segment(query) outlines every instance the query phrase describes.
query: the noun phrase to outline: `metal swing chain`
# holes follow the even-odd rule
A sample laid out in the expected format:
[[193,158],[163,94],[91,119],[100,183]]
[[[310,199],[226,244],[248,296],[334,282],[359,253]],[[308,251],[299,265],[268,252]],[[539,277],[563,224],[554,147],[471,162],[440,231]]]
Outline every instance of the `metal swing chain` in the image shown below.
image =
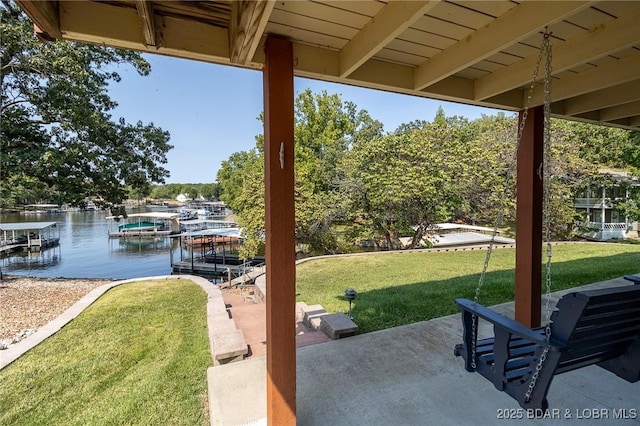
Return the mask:
[[546,287],[545,300],[545,319],[546,323],[545,330],[546,345],[541,354],[530,382],[525,395],[525,402],[529,401],[534,390],[539,376],[550,349],[550,342],[551,330],[550,326],[552,310],[551,309],[551,264],[552,256],[551,233],[551,210],[550,206],[551,196],[551,114],[550,108],[551,100],[551,67],[552,53],[551,44],[549,40],[550,34],[545,33],[543,45],[546,51],[544,86],[544,125],[543,138],[544,146],[543,169],[543,203],[545,207],[544,213],[543,224],[545,232],[546,252],[545,283]]
[[[547,51],[546,45],[550,46],[549,39],[550,34],[545,27],[545,32],[542,45],[539,51],[530,85],[527,92],[527,97],[517,131],[515,152],[518,153],[522,139],[534,89],[536,84],[541,63],[546,53],[547,61],[545,65],[544,85],[545,89],[545,106],[548,92],[550,97],[551,67],[551,50]],[[499,225],[503,219],[506,200],[509,192],[509,184],[516,171],[516,161],[512,161],[509,165],[506,171],[505,178],[499,200],[498,213],[494,222],[494,225],[481,274],[474,295],[474,303],[478,304],[481,289],[485,281],[486,275],[495,243]],[[472,368],[476,369],[476,354],[477,332],[478,317],[474,315],[472,318],[472,355],[471,364]],[[545,120],[545,129],[547,124]]]

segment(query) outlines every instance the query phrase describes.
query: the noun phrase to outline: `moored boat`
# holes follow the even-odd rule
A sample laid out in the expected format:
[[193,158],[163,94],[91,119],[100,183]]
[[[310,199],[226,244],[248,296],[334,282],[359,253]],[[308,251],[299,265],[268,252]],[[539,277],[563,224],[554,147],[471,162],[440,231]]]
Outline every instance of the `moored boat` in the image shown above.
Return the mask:
[[[109,223],[109,237],[122,237],[161,236],[167,236],[173,234],[180,233],[180,226],[178,221],[179,213],[155,212],[147,212],[145,213],[138,213],[130,214],[125,218],[121,216],[110,216],[106,218]],[[114,224],[122,220],[126,222],[118,224],[116,230],[113,229]]]

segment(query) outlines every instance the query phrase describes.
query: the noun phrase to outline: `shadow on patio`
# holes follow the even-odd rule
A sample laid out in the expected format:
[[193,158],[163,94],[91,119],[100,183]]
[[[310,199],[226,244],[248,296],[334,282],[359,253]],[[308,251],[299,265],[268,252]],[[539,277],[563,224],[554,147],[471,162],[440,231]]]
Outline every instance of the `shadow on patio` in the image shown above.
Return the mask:
[[[479,375],[465,372],[462,360],[453,356],[453,346],[461,341],[462,328],[460,314],[444,317],[297,349],[297,422],[301,425],[421,425],[428,424],[449,425],[502,423],[506,420],[520,422],[528,417],[513,399],[495,389],[492,384]],[[596,366],[591,366],[557,376],[552,383],[548,396],[551,414],[557,415],[558,419],[530,419],[530,424],[550,424],[578,421],[582,424],[640,424],[640,401],[638,384],[631,384]],[[212,395],[212,424],[266,424],[265,388],[266,360],[262,357],[209,369],[210,391]],[[585,289],[629,285],[629,281],[620,278],[580,287]],[[513,317],[513,302],[494,307],[500,312]],[[553,306],[560,296],[572,290],[553,293]]]

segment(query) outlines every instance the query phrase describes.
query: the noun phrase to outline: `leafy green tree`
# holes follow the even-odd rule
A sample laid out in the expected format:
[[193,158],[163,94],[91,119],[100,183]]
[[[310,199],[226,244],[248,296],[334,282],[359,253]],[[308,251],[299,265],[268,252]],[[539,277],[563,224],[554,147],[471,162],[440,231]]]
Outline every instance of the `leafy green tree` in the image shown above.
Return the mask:
[[404,131],[355,144],[344,162],[346,178],[344,187],[347,199],[351,200],[352,223],[363,231],[364,235],[382,236],[388,248],[399,248],[399,236],[409,234],[412,238],[410,246],[415,248],[435,223],[448,220],[462,207],[462,195],[469,182],[469,168],[466,160],[470,133],[466,132],[466,120],[455,117],[447,118],[441,109],[432,123],[423,123],[419,126],[400,127]]
[[216,183],[209,183],[207,184],[197,184],[198,191],[201,196],[208,200],[217,200],[219,197],[219,185]]
[[[301,247],[306,246],[311,252],[336,252],[337,245],[334,222],[343,218],[344,214],[338,190],[342,178],[339,164],[350,147],[357,141],[371,138],[382,133],[382,123],[372,119],[366,111],[360,110],[351,102],[343,102],[339,95],[330,95],[325,92],[313,94],[309,89],[296,97],[295,122],[295,190],[296,212],[296,238]],[[245,231],[245,246],[249,255],[255,254],[250,250],[260,245],[254,242],[247,244],[248,239],[261,239],[264,231],[264,212],[263,153],[264,141],[262,135],[257,135],[255,149],[235,153],[222,163],[217,178],[221,188],[221,198],[234,212],[237,222]]]
[[500,113],[494,116],[484,116],[469,123],[470,130],[473,136],[466,146],[467,165],[469,173],[469,184],[463,191],[464,202],[454,219],[472,224],[479,224],[493,226],[499,216],[503,218],[499,226],[515,221],[515,197],[517,132],[516,127],[516,118]]
[[551,190],[550,205],[551,215],[550,219],[551,233],[554,239],[568,239],[573,237],[576,228],[583,219],[574,208],[576,194],[583,192],[586,187],[594,178],[597,174],[597,165],[581,154],[585,142],[581,137],[583,130],[580,126],[576,127],[575,123],[564,120],[552,120],[551,127],[552,161],[550,189]]
[[334,224],[345,216],[338,189],[344,178],[342,170],[339,166],[348,150],[356,143],[378,137],[382,134],[382,124],[373,118],[364,110],[358,110],[354,103],[343,101],[338,94],[329,94],[325,91],[315,94],[308,89],[296,97],[295,122],[296,160],[296,236],[298,243],[306,245],[311,252],[322,253],[334,253],[339,249]]
[[629,152],[633,150],[633,143],[629,136],[629,131],[622,129],[586,123],[568,121],[564,121],[563,128],[571,131],[573,139],[573,143],[579,147],[580,157],[589,163],[604,166],[619,168],[624,168],[631,164],[627,161]]
[[631,169],[636,175],[640,175],[640,131],[627,132],[628,142],[623,150],[622,155],[623,161],[626,166],[631,168]]
[[82,205],[89,196],[105,206],[118,206],[127,196],[128,187],[146,193],[151,182],[162,182],[170,173],[161,165],[166,164],[166,153],[173,147],[168,143],[170,134],[151,124],[129,124],[123,119],[113,121],[110,112],[116,105],[107,94],[108,85],[121,79],[115,70],[117,65],[130,65],[143,76],[150,72],[150,66],[138,53],[65,41],[42,43],[33,35],[33,24],[12,4],[4,0],[0,12],[0,82],[1,86],[0,105],[0,146],[1,198],[4,206],[23,202],[25,195],[45,200],[54,195],[61,201],[74,205]]
[[623,215],[634,221],[640,221],[640,132],[636,131],[627,132],[628,142],[622,152],[622,158],[626,167],[631,173],[632,180],[626,180],[620,184],[621,191],[627,195],[626,199],[616,202],[616,209]]
[[243,230],[244,243],[240,250],[240,256],[245,259],[255,256],[262,250],[264,242],[265,214],[264,199],[264,159],[262,151],[261,138],[256,138],[257,147],[248,151],[242,151],[234,153],[227,160],[223,161],[218,172],[217,178],[220,189],[220,199],[233,210],[235,219],[238,224]]
[[260,158],[246,164],[244,168],[243,185],[243,190],[236,201],[236,205],[241,213],[236,215],[236,219],[238,226],[242,228],[244,241],[239,253],[242,258],[248,259],[260,253],[264,248],[265,212],[265,208],[264,165],[264,161]]
[[[246,189],[245,183],[248,175],[254,173],[256,169],[256,163],[264,162],[263,154],[257,147],[248,151],[242,151],[234,153],[226,160],[222,162],[217,175],[217,180],[220,187],[220,199],[225,202],[227,206],[237,214],[241,214],[243,209],[248,207],[238,200]],[[264,195],[264,189],[261,193]]]

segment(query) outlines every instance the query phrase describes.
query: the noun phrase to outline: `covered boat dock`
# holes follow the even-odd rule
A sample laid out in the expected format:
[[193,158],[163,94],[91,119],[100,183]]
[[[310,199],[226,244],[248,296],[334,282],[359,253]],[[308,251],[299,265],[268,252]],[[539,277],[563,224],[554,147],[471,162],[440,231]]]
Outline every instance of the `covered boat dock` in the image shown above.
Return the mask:
[[[144,213],[139,213],[129,214],[126,218],[121,216],[109,216],[105,218],[109,223],[109,237],[120,237],[124,238],[131,237],[158,236],[168,236],[172,234],[180,233],[180,226],[178,220],[180,213],[156,212],[148,212]],[[118,222],[124,220],[123,224]]]
[[45,248],[52,247],[59,244],[60,237],[60,233],[56,222],[23,222],[21,223],[0,223],[0,254],[5,255],[22,249],[30,251],[39,251]]
[[242,238],[240,228],[228,228],[203,229],[198,231],[186,232],[171,237],[180,239],[180,247],[185,247],[188,251],[188,256],[184,257],[180,250],[180,259],[174,259],[173,251],[171,255],[171,264],[173,273],[188,273],[202,276],[223,277],[243,275],[254,267],[264,265],[264,256],[245,260],[232,251],[240,246]]

